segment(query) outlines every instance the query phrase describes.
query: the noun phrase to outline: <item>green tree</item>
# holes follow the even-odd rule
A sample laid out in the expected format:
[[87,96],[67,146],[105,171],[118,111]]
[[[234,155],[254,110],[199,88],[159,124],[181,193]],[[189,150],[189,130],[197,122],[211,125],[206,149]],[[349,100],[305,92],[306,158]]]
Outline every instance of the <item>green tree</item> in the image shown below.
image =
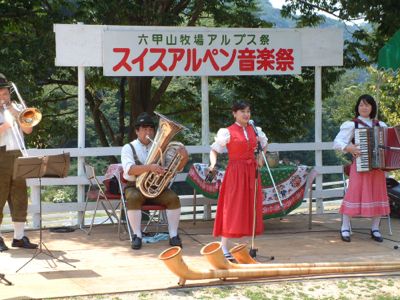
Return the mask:
[[386,122],[392,126],[400,125],[400,88],[400,73],[395,73],[379,71],[375,69],[371,69],[371,73],[372,72],[376,81],[374,85],[372,85],[373,90],[379,95],[379,107],[381,115],[383,115]]
[[282,10],[282,15],[286,17],[291,17],[297,21],[298,26],[315,26],[324,22],[326,18],[320,13],[322,12],[344,21],[352,22],[363,20],[371,25],[369,26],[359,26],[352,34],[353,39],[346,41],[345,46],[346,55],[345,66],[349,67],[356,66],[367,66],[377,60],[377,54],[379,50],[385,43],[400,27],[400,20],[398,17],[400,10],[400,2],[393,0],[380,1],[376,0],[287,0]]
[[[269,23],[260,19],[257,0],[179,0],[126,1],[92,0],[56,0],[4,1],[0,2],[0,35],[2,39],[0,70],[18,85],[26,98],[29,106],[36,106],[43,111],[44,117],[29,141],[30,146],[41,147],[76,147],[77,111],[77,70],[73,68],[58,68],[54,67],[55,51],[53,24],[82,22],[88,24],[179,26],[272,27]],[[86,95],[88,110],[88,146],[100,146],[121,145],[133,136],[132,124],[137,115],[143,111],[152,112],[157,109],[189,127],[191,131],[185,139],[195,143],[199,141],[200,127],[200,78],[183,77],[177,78],[167,77],[163,78],[141,77],[105,78],[99,68],[88,68],[86,75]],[[314,72],[312,68],[304,68],[302,76],[244,76],[224,78],[209,78],[210,86],[211,129],[214,133],[219,127],[226,126],[232,119],[230,108],[233,100],[246,99],[252,104],[254,118],[268,133],[272,141],[301,140],[307,132],[308,125],[312,123]],[[330,82],[334,81],[338,74],[337,70],[325,68],[323,74],[323,94],[327,93]]]
[[[378,105],[378,119],[386,122],[388,126],[395,126],[400,124],[400,115],[399,117],[400,106],[399,101],[400,93],[398,87],[400,83],[400,75],[391,73],[379,71],[372,67],[364,69],[358,69],[348,70],[332,87],[332,95],[326,98],[323,104],[323,140],[327,142],[332,141],[335,137],[339,130],[340,125],[345,121],[354,118],[354,107],[356,102],[360,95],[365,94],[373,95]],[[343,164],[351,158],[329,150],[329,152],[324,153],[324,164],[329,165]],[[398,172],[394,172],[395,176],[398,176]]]
[[[254,16],[257,1],[251,0],[230,1],[204,0],[189,1],[185,0],[119,1],[62,0],[46,1],[37,0],[27,1],[0,1],[0,34],[2,38],[0,69],[20,86],[22,94],[31,100],[40,95],[43,101],[33,101],[29,104],[39,106],[46,111],[43,124],[34,133],[35,146],[43,147],[61,145],[76,129],[76,122],[72,121],[76,114],[76,95],[77,73],[75,68],[55,68],[54,63],[54,44],[53,23],[75,23],[79,21],[90,24],[148,25],[153,26],[191,26],[209,24],[216,26],[258,27],[265,23]],[[144,111],[151,112],[159,105],[173,77],[166,77],[161,80],[151,77],[104,78],[98,69],[90,69],[87,73],[86,97],[93,120],[93,127],[100,145],[105,146],[123,144],[126,132],[132,133],[132,124],[137,115]],[[110,116],[103,108],[111,98],[117,98],[113,105],[119,109]],[[52,131],[65,133],[61,137],[51,142],[47,134]],[[129,119],[127,131],[125,121],[126,115]]]

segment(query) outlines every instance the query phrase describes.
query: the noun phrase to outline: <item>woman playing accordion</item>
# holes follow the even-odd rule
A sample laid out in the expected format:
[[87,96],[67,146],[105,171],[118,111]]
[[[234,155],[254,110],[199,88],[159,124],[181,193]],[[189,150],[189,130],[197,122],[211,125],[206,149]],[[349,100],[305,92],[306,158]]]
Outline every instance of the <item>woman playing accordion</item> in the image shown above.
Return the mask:
[[350,223],[351,217],[356,216],[368,217],[372,218],[371,231],[371,238],[378,242],[382,242],[383,238],[379,230],[380,220],[381,216],[389,214],[390,212],[384,171],[376,168],[366,172],[357,172],[356,160],[360,157],[361,153],[359,146],[354,140],[355,131],[360,128],[387,127],[386,124],[375,119],[377,112],[377,106],[373,97],[369,95],[363,95],[359,97],[354,109],[355,117],[352,121],[347,121],[342,124],[339,132],[334,141],[334,149],[352,154],[353,158],[353,162],[350,168],[349,185],[339,211],[342,215],[342,224],[340,233],[342,241],[350,242]]

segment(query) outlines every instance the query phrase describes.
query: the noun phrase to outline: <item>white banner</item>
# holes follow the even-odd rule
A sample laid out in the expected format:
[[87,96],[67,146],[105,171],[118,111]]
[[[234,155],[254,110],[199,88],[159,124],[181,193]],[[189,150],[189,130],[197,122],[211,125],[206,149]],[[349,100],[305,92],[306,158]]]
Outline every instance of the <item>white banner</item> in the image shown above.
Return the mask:
[[299,30],[291,29],[205,28],[191,27],[136,27],[125,31],[109,30],[105,29],[103,36],[103,72],[105,76],[216,76],[239,75],[284,75],[301,73],[301,38]]

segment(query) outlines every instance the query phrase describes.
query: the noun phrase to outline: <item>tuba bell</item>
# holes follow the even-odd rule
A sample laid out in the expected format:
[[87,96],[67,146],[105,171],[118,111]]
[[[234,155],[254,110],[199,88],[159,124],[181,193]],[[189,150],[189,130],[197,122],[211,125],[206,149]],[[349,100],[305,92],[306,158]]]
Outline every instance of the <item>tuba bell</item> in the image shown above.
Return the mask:
[[146,172],[138,176],[136,180],[136,186],[146,198],[155,198],[168,186],[178,171],[178,167],[183,159],[182,155],[178,153],[178,149],[184,145],[178,142],[170,142],[173,137],[185,127],[171,120],[159,113],[154,113],[160,117],[158,128],[147,158],[145,164],[157,164],[161,166],[165,169],[165,173],[161,175],[154,172]]

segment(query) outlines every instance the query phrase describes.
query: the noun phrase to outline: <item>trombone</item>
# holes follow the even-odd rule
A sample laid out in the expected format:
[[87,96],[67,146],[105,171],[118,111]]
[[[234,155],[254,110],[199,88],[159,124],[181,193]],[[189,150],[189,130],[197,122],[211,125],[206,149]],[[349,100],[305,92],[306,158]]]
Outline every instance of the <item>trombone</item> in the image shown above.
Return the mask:
[[[31,128],[37,125],[41,121],[42,117],[42,113],[36,108],[32,107],[28,108],[25,103],[18,90],[16,86],[13,82],[9,82],[10,86],[10,96],[15,93],[22,107],[21,111],[19,111],[14,107],[10,103],[11,108],[9,109],[6,104],[3,103],[4,115],[8,115],[10,119],[11,123],[12,132],[16,140],[19,149],[22,153],[24,157],[29,156],[26,149],[23,137],[18,126],[14,123],[18,123],[19,127]],[[11,109],[16,112],[12,113]]]

